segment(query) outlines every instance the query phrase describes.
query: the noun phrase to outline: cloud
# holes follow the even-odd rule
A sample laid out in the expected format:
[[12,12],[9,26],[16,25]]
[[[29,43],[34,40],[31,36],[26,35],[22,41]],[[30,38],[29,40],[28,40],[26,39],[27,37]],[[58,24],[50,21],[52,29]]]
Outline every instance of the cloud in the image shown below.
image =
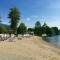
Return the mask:
[[32,20],[28,17],[27,20],[28,21]]
[[39,16],[31,16],[26,19],[27,21],[39,19]]

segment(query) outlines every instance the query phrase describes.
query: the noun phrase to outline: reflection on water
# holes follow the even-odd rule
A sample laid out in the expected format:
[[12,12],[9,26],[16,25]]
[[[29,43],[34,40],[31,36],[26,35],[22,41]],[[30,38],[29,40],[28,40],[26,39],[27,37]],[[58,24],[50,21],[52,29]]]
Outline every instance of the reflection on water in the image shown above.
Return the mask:
[[58,36],[47,37],[48,42],[54,44],[58,46],[60,46],[60,35],[56,35]]

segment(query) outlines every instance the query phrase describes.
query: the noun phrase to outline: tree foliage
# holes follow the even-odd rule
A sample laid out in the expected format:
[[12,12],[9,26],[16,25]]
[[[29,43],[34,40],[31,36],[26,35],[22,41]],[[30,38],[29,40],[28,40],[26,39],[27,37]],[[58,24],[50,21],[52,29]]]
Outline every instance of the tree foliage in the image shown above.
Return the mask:
[[11,8],[9,13],[8,18],[10,18],[10,23],[11,25],[10,26],[13,31],[14,35],[17,31],[17,29],[18,23],[20,19],[20,13],[16,7],[12,8]]
[[0,34],[3,33],[7,33],[7,28],[5,27],[0,26]]
[[54,33],[53,29],[52,29],[48,26],[46,26],[46,32],[47,36],[51,36],[55,34]]
[[42,27],[42,34],[46,34],[46,28],[47,24],[45,22]]
[[42,32],[41,27],[41,25],[39,21],[37,21],[35,25],[34,32],[35,35],[40,36],[41,36]]
[[38,20],[35,24],[36,29],[37,28],[41,27],[41,24]]
[[54,29],[54,34],[56,35],[60,34],[59,33],[58,27],[52,27],[53,31]]
[[45,22],[44,25],[42,27],[42,34],[47,34],[47,36],[58,35],[59,31],[57,27],[54,27],[50,28]]
[[32,28],[28,28],[28,32],[33,32],[35,30]]
[[27,32],[27,28],[24,23],[21,23],[19,27],[18,28],[17,32],[19,33],[17,34],[25,34]]

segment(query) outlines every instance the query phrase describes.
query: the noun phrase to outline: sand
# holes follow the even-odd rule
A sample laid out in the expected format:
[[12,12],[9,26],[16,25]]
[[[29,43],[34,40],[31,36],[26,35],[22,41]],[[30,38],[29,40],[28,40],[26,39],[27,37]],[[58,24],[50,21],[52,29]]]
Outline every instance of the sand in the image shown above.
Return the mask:
[[0,60],[60,60],[60,48],[56,48],[56,47],[44,41],[43,41],[41,37],[33,36],[35,37],[31,37],[27,38],[25,37],[21,39],[23,40],[19,40],[16,38],[12,39],[15,40],[13,42],[9,42],[9,40],[4,41],[0,41]]

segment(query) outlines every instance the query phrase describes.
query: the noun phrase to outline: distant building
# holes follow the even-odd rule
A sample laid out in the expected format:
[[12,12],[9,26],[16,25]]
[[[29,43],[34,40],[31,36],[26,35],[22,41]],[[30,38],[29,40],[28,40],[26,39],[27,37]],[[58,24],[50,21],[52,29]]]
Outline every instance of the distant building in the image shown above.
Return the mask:
[[34,35],[34,32],[28,32],[28,34],[33,35]]
[[42,34],[42,38],[43,37],[47,36],[47,34]]

